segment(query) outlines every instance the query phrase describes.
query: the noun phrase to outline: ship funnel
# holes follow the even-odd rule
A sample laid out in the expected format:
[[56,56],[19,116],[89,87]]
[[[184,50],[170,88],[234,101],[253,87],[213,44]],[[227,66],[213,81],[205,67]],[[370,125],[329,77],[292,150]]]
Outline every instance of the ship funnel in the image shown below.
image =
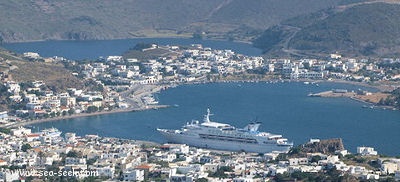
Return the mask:
[[251,132],[255,132],[259,130],[258,129],[261,124],[262,123],[256,122],[258,123],[249,123],[244,129]]

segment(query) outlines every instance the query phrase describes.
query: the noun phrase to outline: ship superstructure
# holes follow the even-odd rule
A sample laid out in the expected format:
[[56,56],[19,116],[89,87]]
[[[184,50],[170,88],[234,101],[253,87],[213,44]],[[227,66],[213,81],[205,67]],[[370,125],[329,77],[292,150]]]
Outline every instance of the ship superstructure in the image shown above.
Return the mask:
[[288,142],[288,140],[280,135],[257,131],[261,123],[257,122],[252,122],[242,129],[238,129],[228,124],[211,121],[210,118],[211,114],[209,109],[207,109],[207,113],[204,117],[203,122],[195,121],[189,122],[184,125],[181,130],[157,129],[161,134],[165,136],[168,142],[188,144],[188,145],[197,147],[215,149],[233,151],[240,151],[261,153],[265,153],[274,151],[285,152],[289,150],[293,145],[293,143]]

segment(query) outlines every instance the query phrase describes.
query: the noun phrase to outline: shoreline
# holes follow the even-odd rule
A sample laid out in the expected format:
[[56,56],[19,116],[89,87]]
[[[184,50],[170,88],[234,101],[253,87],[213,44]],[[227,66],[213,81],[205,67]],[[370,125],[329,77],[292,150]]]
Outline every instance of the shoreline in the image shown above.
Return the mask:
[[[81,40],[61,39],[46,39],[28,40],[8,41],[3,41],[0,45],[0,46],[4,44],[9,44],[28,43],[42,42],[51,41],[76,41],[74,42],[83,41],[108,41],[117,40],[136,39],[145,39],[166,38],[187,39],[202,40],[221,41],[230,41],[227,39],[216,39],[210,38],[194,39],[193,37],[189,36],[178,36],[180,35],[174,36],[164,36],[160,35],[162,36],[140,36],[124,37],[126,38],[120,37],[108,39],[95,39]],[[230,42],[232,42],[243,43],[251,45],[253,45],[254,44],[250,41],[242,40],[234,40]]]
[[59,121],[63,120],[88,117],[103,115],[132,112],[137,112],[154,109],[158,109],[170,107],[171,106],[165,105],[155,105],[147,108],[133,109],[120,109],[109,111],[102,111],[90,113],[83,113],[57,117],[40,119],[31,120],[24,122],[18,122],[8,125],[1,126],[7,128],[11,128],[29,125],[43,123],[55,121]]
[[277,78],[267,79],[263,78],[261,79],[255,79],[251,80],[247,79],[232,79],[234,80],[228,79],[222,79],[214,81],[200,82],[194,82],[197,83],[238,83],[242,82],[249,83],[255,82],[253,83],[262,82],[307,82],[324,83],[322,82],[331,83],[336,83],[347,84],[351,85],[360,86],[377,89],[379,93],[380,92],[393,91],[396,87],[391,86],[387,85],[383,85],[382,83],[378,83],[378,85],[372,85],[368,83],[362,82],[357,82],[346,80],[337,80],[339,79],[331,80],[323,80],[303,79],[296,79],[298,80],[291,79],[281,79]]
[[[148,110],[154,110],[171,107],[172,106],[166,105],[162,105],[158,104],[154,105],[149,105],[143,102],[142,99],[143,96],[152,95],[165,89],[170,88],[176,86],[173,84],[159,84],[155,85],[134,85],[128,90],[120,93],[124,96],[124,100],[130,103],[130,107],[125,109],[117,109],[109,111],[101,111],[90,113],[82,113],[56,117],[31,120],[26,120],[14,122],[10,124],[4,124],[0,126],[0,127],[11,128],[41,123],[56,121],[70,119],[95,116],[102,115],[119,113],[130,112],[138,112]],[[130,94],[131,92],[135,94],[132,98]]]
[[[138,112],[148,110],[165,108],[172,107],[168,105],[147,105],[141,100],[142,96],[151,95],[169,88],[173,88],[177,86],[184,85],[198,84],[219,83],[247,83],[270,82],[312,82],[319,83],[323,82],[334,83],[340,83],[353,85],[357,85],[367,87],[374,88],[382,92],[382,85],[371,85],[367,83],[356,82],[344,80],[316,80],[302,79],[298,80],[284,79],[278,79],[272,78],[270,79],[236,79],[232,80],[226,79],[222,79],[213,81],[205,80],[199,80],[194,82],[178,84],[174,83],[170,84],[139,85],[135,85],[131,88],[125,92],[131,92],[136,94],[131,98],[129,94],[123,97],[125,100],[129,100],[132,105],[134,104],[136,105],[126,109],[117,109],[109,111],[102,111],[90,113],[82,113],[70,115],[56,117],[50,118],[46,118],[34,120],[27,120],[24,122],[17,122],[7,125],[3,125],[0,127],[11,128],[29,125],[48,122],[70,119],[110,114],[130,112]],[[364,100],[358,98],[348,97],[353,100],[371,104],[375,104],[372,102],[368,102]]]
[[323,82],[340,83],[349,84],[358,86],[362,86],[371,88],[375,88],[376,89],[380,92],[390,91],[394,90],[393,86],[385,85],[382,83],[374,83],[378,85],[372,85],[369,83],[362,82],[358,82],[346,80],[340,80],[334,79],[336,80],[321,80],[316,82]]
[[365,108],[369,107],[372,108],[376,107],[379,108],[396,110],[396,108],[392,106],[380,105],[379,104],[380,100],[385,99],[389,96],[390,96],[390,94],[382,92],[371,92],[368,94],[363,94],[357,93],[353,91],[343,91],[337,92],[333,90],[326,90],[328,91],[324,91],[316,93],[311,93],[307,95],[310,97],[314,97],[335,98],[348,98],[355,101],[366,104],[368,104],[361,107]]

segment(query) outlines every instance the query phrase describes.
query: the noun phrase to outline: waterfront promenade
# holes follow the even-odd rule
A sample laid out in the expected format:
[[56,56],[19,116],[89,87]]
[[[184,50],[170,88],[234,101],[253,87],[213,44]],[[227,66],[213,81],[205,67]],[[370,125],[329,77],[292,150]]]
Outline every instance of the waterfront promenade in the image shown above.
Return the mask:
[[120,108],[108,111],[101,111],[89,113],[80,113],[69,115],[55,117],[39,119],[29,120],[24,120],[13,122],[7,125],[0,125],[0,127],[12,128],[16,127],[29,125],[46,122],[62,120],[83,117],[87,117],[99,115],[118,113],[125,112],[134,112],[152,109],[157,109],[169,107],[168,105],[148,105],[142,101],[142,97],[147,95],[151,95],[161,91],[167,87],[164,85],[134,85],[128,90],[121,93],[122,99],[128,103],[130,107],[122,109]]

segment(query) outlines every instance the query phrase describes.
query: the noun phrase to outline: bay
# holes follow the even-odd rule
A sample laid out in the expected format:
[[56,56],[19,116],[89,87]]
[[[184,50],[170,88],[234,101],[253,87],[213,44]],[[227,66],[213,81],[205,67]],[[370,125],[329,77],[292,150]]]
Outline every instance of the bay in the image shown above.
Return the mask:
[[159,45],[183,45],[187,46],[193,44],[201,44],[205,47],[210,47],[213,49],[229,49],[241,54],[252,56],[257,56],[261,54],[261,50],[253,47],[247,43],[223,41],[177,38],[138,38],[136,39],[103,40],[75,41],[46,41],[38,42],[12,43],[2,44],[1,46],[13,51],[21,54],[25,52],[37,52],[43,57],[61,56],[68,59],[77,60],[91,59],[92,60],[99,58],[100,56],[105,57],[110,56],[121,55],[128,50],[133,47],[138,43],[155,43]]
[[332,138],[342,138],[346,149],[355,152],[357,146],[372,146],[380,153],[391,155],[400,155],[400,112],[390,110],[362,108],[364,104],[347,98],[328,98],[308,97],[307,93],[335,89],[357,90],[360,86],[334,83],[319,83],[319,87],[312,85],[306,85],[302,83],[259,83],[220,83],[193,85],[182,85],[157,94],[160,104],[179,105],[165,109],[113,114],[64,120],[33,125],[37,128],[57,127],[64,132],[75,132],[80,135],[91,134],[97,134],[103,136],[116,137],[161,142],[165,142],[161,135],[156,132],[156,128],[165,128],[178,129],[184,124],[194,119],[201,121],[206,109],[210,108],[213,114],[212,120],[231,124],[237,127],[243,127],[248,123],[256,120],[263,123],[259,130],[280,134],[292,141],[297,145],[307,142],[311,138],[327,139]]

